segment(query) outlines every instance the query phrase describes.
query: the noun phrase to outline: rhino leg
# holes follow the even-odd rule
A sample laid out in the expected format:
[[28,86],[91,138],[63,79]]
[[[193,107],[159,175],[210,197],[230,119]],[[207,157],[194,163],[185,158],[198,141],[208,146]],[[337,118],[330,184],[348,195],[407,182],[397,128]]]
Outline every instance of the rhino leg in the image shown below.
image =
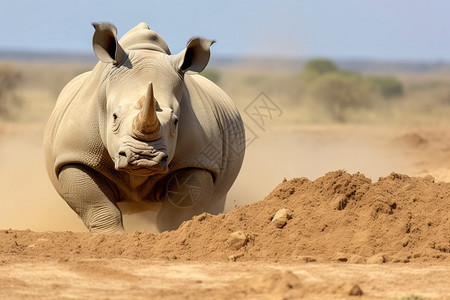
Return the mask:
[[191,219],[194,216],[210,210],[208,209],[214,204],[213,197],[214,185],[212,176],[210,172],[202,169],[184,169],[178,171],[171,175],[167,182],[165,191],[162,200],[162,206],[157,216],[156,223],[158,230],[162,231],[176,229],[183,221]]
[[108,233],[119,233],[124,232],[122,221],[122,215],[115,201],[115,196],[111,187],[102,175],[83,165],[75,164],[63,166],[58,178],[61,186],[61,195],[67,203],[79,216],[87,227],[91,232]]

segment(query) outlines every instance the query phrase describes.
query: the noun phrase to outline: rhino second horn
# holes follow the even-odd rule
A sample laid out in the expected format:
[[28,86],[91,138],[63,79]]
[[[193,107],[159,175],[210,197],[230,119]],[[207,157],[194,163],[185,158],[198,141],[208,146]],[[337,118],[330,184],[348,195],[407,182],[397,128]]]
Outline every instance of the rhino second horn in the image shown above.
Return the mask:
[[150,81],[147,91],[146,96],[141,98],[139,101],[140,111],[133,121],[133,130],[135,134],[138,138],[146,140],[150,140],[156,138],[159,133],[160,129],[160,123],[157,117],[156,112],[156,103],[153,92],[153,86]]

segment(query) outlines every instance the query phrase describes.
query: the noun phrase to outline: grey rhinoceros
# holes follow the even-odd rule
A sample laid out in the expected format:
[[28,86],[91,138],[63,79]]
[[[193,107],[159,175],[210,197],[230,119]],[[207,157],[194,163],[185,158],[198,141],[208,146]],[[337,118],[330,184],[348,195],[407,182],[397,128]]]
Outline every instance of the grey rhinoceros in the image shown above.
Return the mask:
[[223,210],[226,195],[237,176],[242,164],[245,146],[244,126],[239,113],[229,97],[216,85],[204,77],[193,72],[202,72],[209,60],[212,41],[196,37],[190,40],[184,50],[172,56],[165,41],[143,22],[126,33],[118,42],[114,25],[94,23],[93,50],[99,61],[94,69],[75,78],[63,89],[47,124],[44,141],[46,165],[50,179],[59,194],[78,215],[91,232],[124,232],[122,214],[118,202],[146,203],[155,201],[162,203],[156,219],[157,228],[161,231],[175,228],[185,220],[204,211],[215,213]]

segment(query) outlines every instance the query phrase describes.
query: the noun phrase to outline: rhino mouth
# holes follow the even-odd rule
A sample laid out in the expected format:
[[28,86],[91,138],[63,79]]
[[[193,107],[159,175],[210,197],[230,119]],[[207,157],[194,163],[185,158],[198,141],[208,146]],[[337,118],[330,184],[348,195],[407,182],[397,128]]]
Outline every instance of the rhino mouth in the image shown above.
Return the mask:
[[145,176],[161,173],[166,173],[168,170],[167,151],[163,150],[159,150],[146,144],[144,145],[131,145],[127,143],[120,148],[115,159],[115,169],[119,171],[124,171],[132,175]]

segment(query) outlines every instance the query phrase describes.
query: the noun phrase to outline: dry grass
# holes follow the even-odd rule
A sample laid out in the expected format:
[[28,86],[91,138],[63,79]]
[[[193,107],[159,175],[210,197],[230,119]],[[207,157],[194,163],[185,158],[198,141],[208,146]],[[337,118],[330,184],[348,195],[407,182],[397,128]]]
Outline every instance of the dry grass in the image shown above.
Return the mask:
[[[369,107],[347,107],[345,114],[345,123],[354,124],[389,125],[450,125],[450,73],[440,73],[432,74],[424,73],[422,74],[394,74],[402,83],[405,88],[404,94],[398,97],[386,99],[380,96],[372,97]],[[244,84],[248,78],[255,78],[256,74],[245,74],[247,75],[225,74],[222,85],[241,109],[261,91],[266,92],[284,111],[283,117],[276,121],[285,124],[328,124],[339,123],[329,113],[329,108],[319,103],[310,94],[311,85],[301,80],[299,73],[273,74],[261,75],[258,81],[251,84]]]
[[21,80],[15,91],[15,93],[22,103],[19,107],[10,107],[10,116],[7,121],[14,121],[22,123],[44,123],[47,119],[51,112],[58,96],[63,87],[73,78],[77,75],[93,67],[91,65],[71,63],[35,62],[6,62],[15,70],[19,72],[21,76]]
[[[219,84],[230,96],[242,112],[262,91],[284,111],[280,118],[275,118],[272,122],[278,125],[328,124],[340,123],[330,113],[328,107],[318,103],[311,95],[311,83],[305,82],[300,75],[300,71],[284,70],[263,71],[249,68],[245,69],[221,67],[216,69],[220,74]],[[428,125],[450,125],[450,72],[444,72],[436,73],[392,74],[402,82],[405,91],[403,96],[389,99],[378,97],[371,98],[371,105],[367,107],[347,107],[345,113],[345,123],[355,124]],[[46,121],[62,88],[75,76],[92,68],[92,64],[33,62],[7,62],[22,73],[22,81],[16,92],[22,100],[22,107],[13,109],[12,113],[13,119],[19,122],[37,122],[42,123]]]

